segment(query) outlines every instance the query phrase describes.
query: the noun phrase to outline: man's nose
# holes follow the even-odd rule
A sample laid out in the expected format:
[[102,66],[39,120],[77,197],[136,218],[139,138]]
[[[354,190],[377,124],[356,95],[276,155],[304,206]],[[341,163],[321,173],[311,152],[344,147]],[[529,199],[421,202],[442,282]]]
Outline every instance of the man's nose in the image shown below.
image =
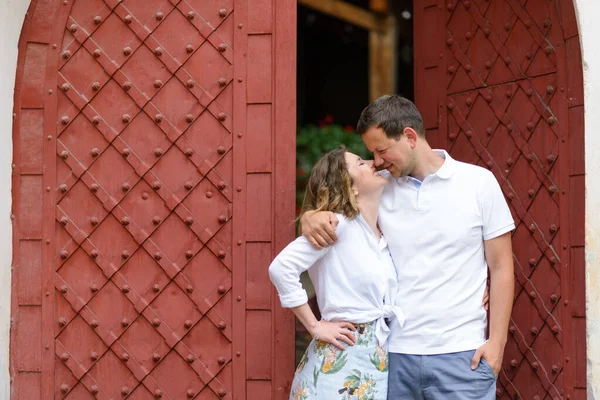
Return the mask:
[[378,155],[374,155],[374,164],[375,166],[379,166],[383,164],[384,160],[379,156]]

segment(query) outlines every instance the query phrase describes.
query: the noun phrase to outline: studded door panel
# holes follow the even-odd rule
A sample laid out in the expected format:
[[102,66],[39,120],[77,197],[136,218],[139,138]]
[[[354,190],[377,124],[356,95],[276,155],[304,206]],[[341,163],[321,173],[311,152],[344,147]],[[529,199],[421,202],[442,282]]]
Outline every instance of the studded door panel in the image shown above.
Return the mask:
[[60,55],[58,83],[56,244],[56,354],[55,385],[56,397],[81,398],[90,394],[97,397],[168,398],[232,398],[232,314],[232,152],[233,2],[171,1],[101,1],[75,2],[68,18]]
[[[266,269],[276,249],[281,249],[293,236],[294,87],[281,84],[294,76],[293,46],[280,51],[282,62],[272,54],[272,44],[295,41],[295,5],[286,0],[276,10],[272,1],[212,0],[95,0],[33,1],[22,39],[41,41],[48,57],[34,67],[47,73],[46,81],[33,82],[48,93],[42,99],[44,122],[26,117],[48,134],[38,146],[44,163],[39,176],[47,187],[41,203],[45,217],[35,214],[37,204],[27,204],[27,192],[17,196],[14,201],[30,216],[17,219],[26,230],[37,225],[35,240],[46,238],[42,262],[29,268],[43,282],[38,291],[47,291],[42,301],[42,333],[27,321],[34,334],[30,348],[18,342],[11,363],[40,351],[37,344],[46,343],[40,368],[24,369],[17,383],[16,398],[36,398],[22,394],[38,392],[41,398],[72,399],[183,399],[282,398],[293,372],[293,320],[277,307]],[[45,18],[57,24],[44,26],[46,35],[37,35],[35,22]],[[25,377],[41,375],[40,385],[25,390]],[[30,54],[26,56],[23,76],[16,86],[28,84]],[[31,247],[33,254],[41,248],[36,240]],[[17,125],[15,138],[24,133]],[[18,310],[18,321],[27,314]],[[279,37],[273,33],[282,24]],[[16,104],[27,104],[18,96]],[[277,12],[281,22],[273,22]]]
[[[422,110],[433,147],[447,148],[453,157],[491,170],[500,182],[516,223],[512,241],[515,266],[515,298],[502,370],[498,381],[497,398],[508,399],[585,398],[585,375],[581,373],[581,365],[585,365],[585,352],[580,352],[585,343],[585,311],[569,302],[580,303],[585,286],[579,275],[583,267],[579,254],[583,249],[578,229],[582,232],[583,196],[581,186],[583,138],[577,135],[584,129],[578,116],[582,111],[581,81],[571,78],[582,71],[571,1],[521,0],[425,1],[416,8],[416,103]],[[431,37],[419,37],[419,26],[434,26]]]

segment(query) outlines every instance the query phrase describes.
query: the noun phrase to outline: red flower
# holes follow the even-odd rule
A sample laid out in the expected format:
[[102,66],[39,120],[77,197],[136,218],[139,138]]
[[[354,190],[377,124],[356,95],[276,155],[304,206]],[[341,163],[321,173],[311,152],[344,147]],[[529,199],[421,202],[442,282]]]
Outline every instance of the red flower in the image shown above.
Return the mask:
[[353,132],[354,132],[354,127],[350,125],[346,125],[344,128],[345,131],[350,133]]
[[325,116],[324,121],[325,123],[329,124],[333,123],[333,117],[329,114]]

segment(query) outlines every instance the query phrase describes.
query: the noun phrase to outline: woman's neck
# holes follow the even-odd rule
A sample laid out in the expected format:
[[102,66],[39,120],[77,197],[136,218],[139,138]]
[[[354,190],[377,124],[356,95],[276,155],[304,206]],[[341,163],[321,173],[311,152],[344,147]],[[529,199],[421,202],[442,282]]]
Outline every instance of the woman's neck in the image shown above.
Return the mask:
[[375,237],[379,239],[380,233],[377,222],[378,218],[379,200],[381,196],[381,192],[380,192],[369,195],[371,196],[359,196],[358,202],[359,210],[362,216],[365,220],[375,235]]

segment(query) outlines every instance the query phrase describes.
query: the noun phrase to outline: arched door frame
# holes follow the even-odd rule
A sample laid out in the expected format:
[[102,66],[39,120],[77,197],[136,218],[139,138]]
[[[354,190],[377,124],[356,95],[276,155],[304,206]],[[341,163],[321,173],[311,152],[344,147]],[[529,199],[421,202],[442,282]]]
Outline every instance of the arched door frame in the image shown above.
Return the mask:
[[[19,254],[17,248],[10,249],[9,240],[11,233],[18,225],[13,226],[9,216],[18,212],[18,205],[9,203],[11,185],[10,181],[13,174],[12,162],[7,155],[12,145],[11,138],[6,133],[12,130],[15,147],[21,139],[17,119],[12,117],[12,103],[16,114],[20,107],[18,93],[13,98],[12,87],[18,92],[21,81],[14,85],[15,75],[22,74],[23,62],[25,55],[21,45],[18,67],[16,64],[19,33],[29,2],[23,1],[1,0],[4,15],[0,20],[8,23],[2,24],[7,35],[3,35],[3,58],[7,63],[7,72],[1,79],[0,103],[4,110],[0,115],[0,131],[5,132],[1,140],[4,157],[0,165],[0,197],[7,201],[0,201],[0,237],[4,238],[4,246],[0,248],[0,253],[4,261],[1,266],[0,292],[5,294],[0,298],[0,345],[7,349],[9,345],[8,335],[17,302],[18,276],[12,276],[10,260]],[[596,232],[600,231],[600,215],[596,212],[600,206],[600,184],[597,177],[600,172],[600,162],[591,156],[600,146],[600,138],[596,134],[600,128],[600,120],[594,112],[587,112],[584,117],[585,121],[586,175],[586,276],[588,284],[587,297],[587,314],[588,336],[587,346],[588,370],[588,386],[590,394],[597,393],[600,382],[600,313],[600,297],[595,278],[600,270],[600,259],[596,255],[600,248]],[[594,0],[573,0],[576,11],[584,63],[586,70],[579,79],[583,80],[585,91],[585,103],[588,110],[600,106],[600,73],[600,55],[595,50],[595,38],[597,31],[597,22],[594,17],[600,12],[600,5]],[[7,398],[10,394],[10,384],[19,368],[17,359],[9,370],[9,352],[3,351],[0,356],[0,397]],[[56,22],[46,14],[41,17],[40,30]],[[46,0],[39,2],[49,6],[63,2]],[[15,397],[21,392],[15,389],[12,393]],[[12,302],[7,293],[12,293]],[[569,18],[576,17],[570,13]],[[29,14],[28,21],[33,17]],[[19,188],[13,185],[13,190]]]

